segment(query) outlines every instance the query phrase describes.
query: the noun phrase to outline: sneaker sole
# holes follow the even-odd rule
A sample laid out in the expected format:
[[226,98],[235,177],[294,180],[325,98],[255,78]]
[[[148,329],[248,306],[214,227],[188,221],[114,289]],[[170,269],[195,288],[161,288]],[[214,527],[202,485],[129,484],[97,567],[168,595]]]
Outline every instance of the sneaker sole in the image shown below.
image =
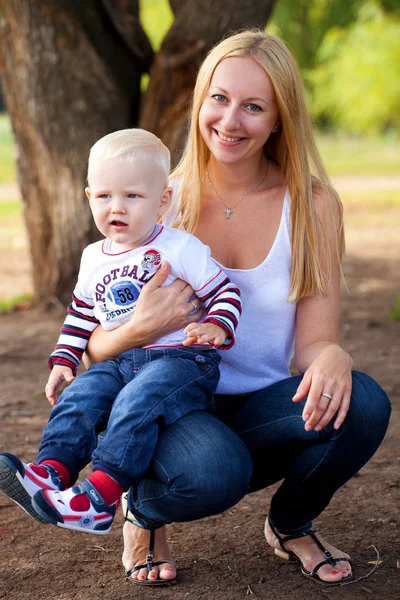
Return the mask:
[[21,508],[30,516],[42,524],[47,524],[48,522],[41,517],[32,506],[31,497],[25,488],[22,482],[23,478],[15,465],[6,457],[0,457],[0,490],[4,492],[7,496]]
[[100,535],[105,535],[109,533],[111,529],[113,521],[111,522],[110,526],[105,529],[96,529],[86,528],[78,525],[74,526],[73,524],[66,523],[62,521],[62,517],[58,512],[47,500],[41,492],[38,492],[32,499],[32,503],[38,515],[43,517],[46,522],[61,528],[86,533]]

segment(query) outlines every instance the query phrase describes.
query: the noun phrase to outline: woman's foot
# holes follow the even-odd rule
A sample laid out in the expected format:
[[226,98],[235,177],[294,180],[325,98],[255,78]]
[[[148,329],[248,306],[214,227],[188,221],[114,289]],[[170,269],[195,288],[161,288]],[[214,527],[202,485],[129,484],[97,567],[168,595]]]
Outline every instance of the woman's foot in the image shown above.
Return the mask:
[[[131,579],[143,580],[147,579],[152,580],[158,579],[167,580],[174,580],[176,577],[176,569],[166,538],[166,526],[155,530],[154,562],[158,562],[163,561],[161,565],[156,566],[148,573],[146,567],[131,574]],[[140,528],[127,521],[126,521],[123,528],[124,542],[124,549],[122,557],[122,561],[124,568],[128,571],[135,566],[145,564],[149,548],[150,531],[145,529]]]
[[[306,571],[310,572],[321,562],[327,558],[318,547],[310,536],[306,536],[298,539],[289,541],[284,544],[286,550],[293,552],[298,557]],[[321,566],[317,573],[318,577],[323,581],[331,583],[335,583],[339,582],[343,579],[349,578],[352,573],[350,563],[346,561],[340,561],[334,566],[328,564]],[[265,534],[268,544],[272,547],[282,551],[279,541],[272,530],[267,520],[265,526]],[[351,559],[348,554],[342,552],[323,540],[318,534],[316,534],[323,546],[332,554],[333,558],[344,557]]]

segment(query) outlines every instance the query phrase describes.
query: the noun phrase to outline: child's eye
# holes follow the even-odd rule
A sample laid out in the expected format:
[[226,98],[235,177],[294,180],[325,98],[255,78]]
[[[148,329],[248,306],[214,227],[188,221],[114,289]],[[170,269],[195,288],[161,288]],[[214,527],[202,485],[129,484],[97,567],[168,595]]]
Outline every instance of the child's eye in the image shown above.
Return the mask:
[[137,198],[139,197],[138,194],[134,193],[131,193],[127,194],[127,197],[130,198]]
[[262,110],[260,106],[256,104],[252,103],[251,103],[247,105],[250,111],[253,112],[258,112]]
[[110,195],[105,193],[106,194],[101,194],[97,197],[105,199],[110,197]]
[[224,95],[220,94],[215,94],[211,97],[213,98],[218,102],[223,102],[227,99],[226,98]]

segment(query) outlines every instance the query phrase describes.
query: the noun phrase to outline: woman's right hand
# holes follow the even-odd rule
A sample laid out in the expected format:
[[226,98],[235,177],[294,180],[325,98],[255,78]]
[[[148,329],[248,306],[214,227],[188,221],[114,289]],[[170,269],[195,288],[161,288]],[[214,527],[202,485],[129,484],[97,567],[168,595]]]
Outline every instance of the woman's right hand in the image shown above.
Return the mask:
[[194,292],[191,286],[181,279],[177,279],[170,285],[162,287],[168,277],[170,266],[167,261],[163,261],[159,269],[148,283],[142,289],[135,310],[129,323],[141,340],[135,346],[144,346],[152,343],[164,335],[180,329],[193,322],[198,322],[204,311],[200,309],[193,313],[194,305],[189,301]]
[[122,352],[134,347],[141,347],[151,344],[162,336],[182,328],[191,323],[198,322],[204,314],[201,306],[195,313],[193,304],[189,301],[194,293],[192,287],[181,279],[177,279],[170,285],[162,287],[168,276],[170,269],[168,262],[163,261],[159,269],[151,279],[142,289],[135,309],[130,320],[119,328],[107,332],[101,327],[97,327],[92,334],[84,358],[86,367],[93,363],[113,358]]

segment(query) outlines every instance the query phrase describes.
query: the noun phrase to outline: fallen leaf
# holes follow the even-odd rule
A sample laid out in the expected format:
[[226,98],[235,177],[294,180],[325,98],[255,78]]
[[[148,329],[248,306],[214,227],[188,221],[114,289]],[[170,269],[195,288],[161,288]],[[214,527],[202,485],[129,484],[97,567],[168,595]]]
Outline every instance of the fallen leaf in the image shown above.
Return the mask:
[[381,560],[377,560],[373,561],[368,561],[368,564],[374,565],[376,566],[381,564],[385,561]]

